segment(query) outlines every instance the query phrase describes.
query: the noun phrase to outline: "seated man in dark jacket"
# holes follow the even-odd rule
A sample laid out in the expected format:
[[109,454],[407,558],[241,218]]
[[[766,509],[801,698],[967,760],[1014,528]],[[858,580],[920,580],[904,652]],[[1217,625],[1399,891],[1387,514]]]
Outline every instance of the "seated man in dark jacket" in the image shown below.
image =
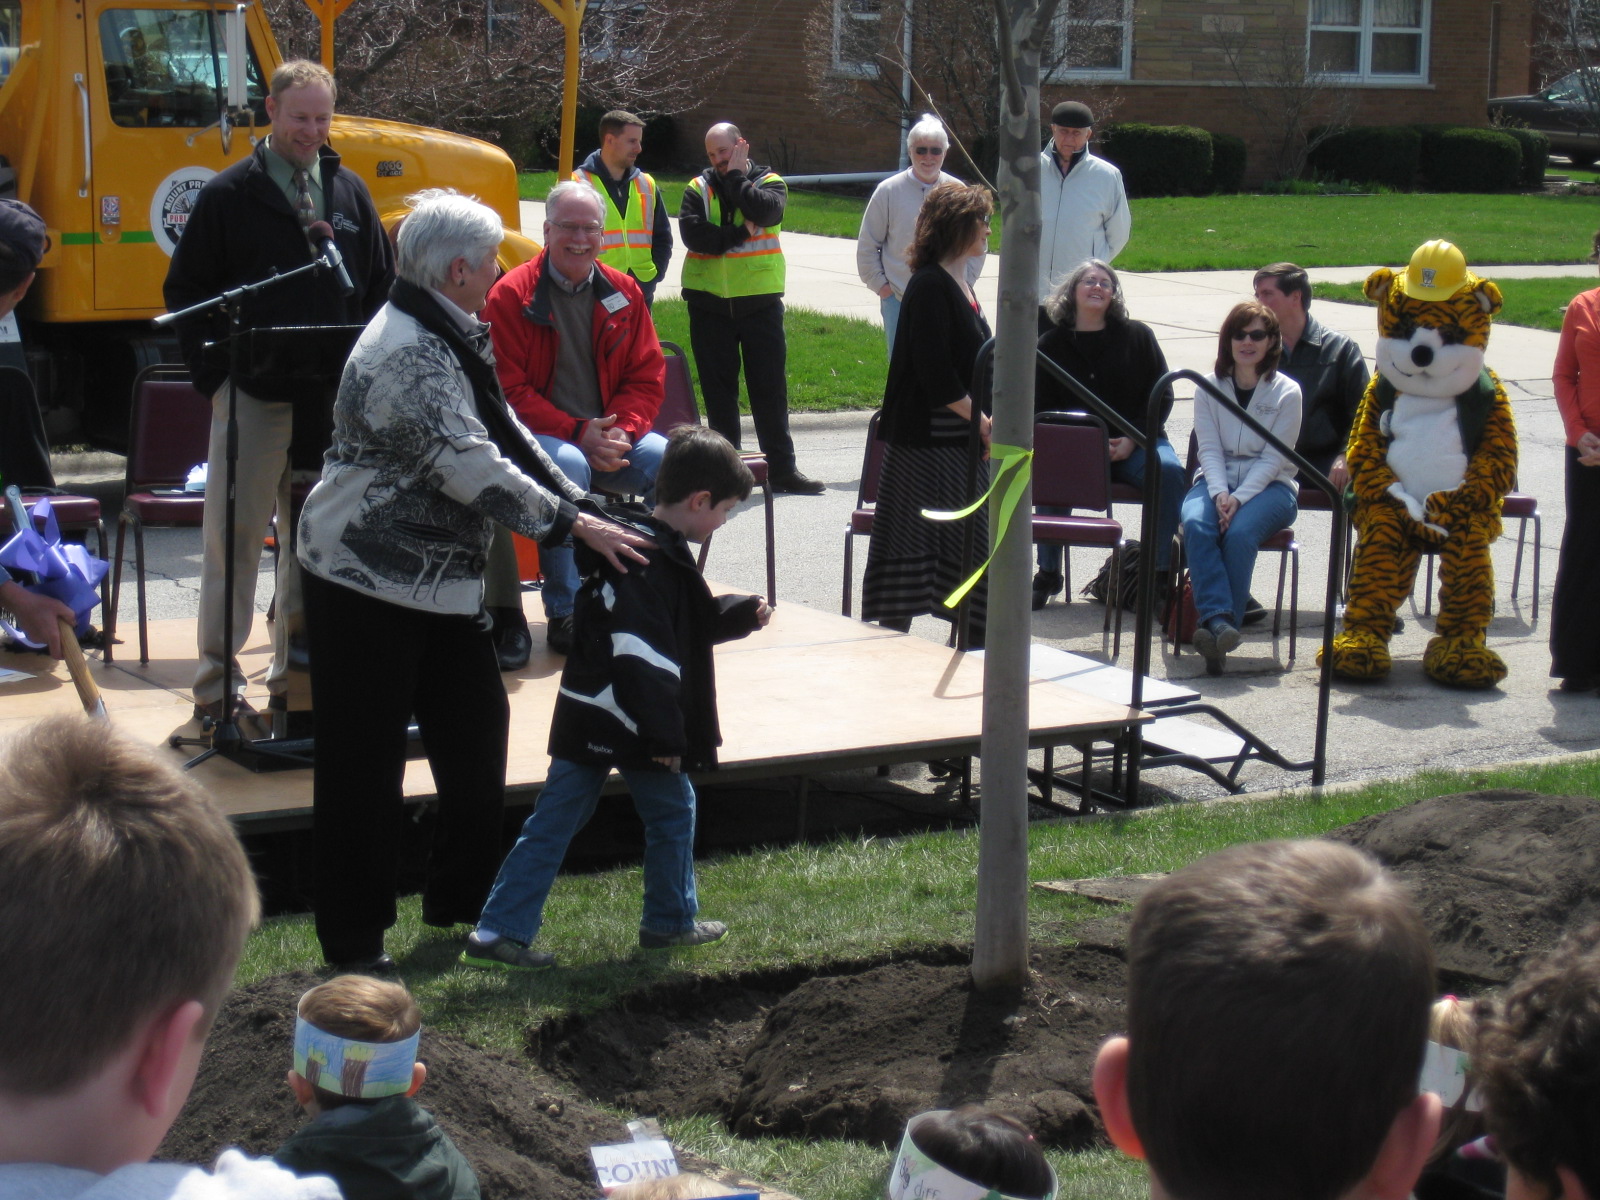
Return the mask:
[[1284,349],[1278,369],[1301,387],[1303,410],[1301,430],[1295,449],[1331,479],[1336,489],[1342,490],[1349,479],[1345,464],[1345,449],[1359,403],[1371,376],[1359,346],[1350,337],[1327,328],[1308,313],[1312,290],[1305,270],[1286,261],[1257,270],[1253,282],[1255,297],[1278,317]]

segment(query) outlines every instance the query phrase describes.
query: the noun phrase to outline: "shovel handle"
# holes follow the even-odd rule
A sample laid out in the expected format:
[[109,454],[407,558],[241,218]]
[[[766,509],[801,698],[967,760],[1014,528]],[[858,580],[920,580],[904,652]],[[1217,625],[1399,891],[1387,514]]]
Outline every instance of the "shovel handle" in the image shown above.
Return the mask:
[[62,642],[63,656],[85,712],[92,717],[106,718],[106,710],[98,688],[91,674],[77,637],[73,624],[65,618],[58,618]]

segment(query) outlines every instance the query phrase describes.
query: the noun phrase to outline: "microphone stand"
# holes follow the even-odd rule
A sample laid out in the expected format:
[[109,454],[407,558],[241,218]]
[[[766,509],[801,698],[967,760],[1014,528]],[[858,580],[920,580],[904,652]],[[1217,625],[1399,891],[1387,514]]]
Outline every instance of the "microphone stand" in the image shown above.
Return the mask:
[[240,730],[236,716],[234,628],[236,482],[238,457],[237,378],[241,368],[242,308],[245,298],[308,273],[334,272],[333,264],[326,254],[290,271],[272,274],[259,281],[233,288],[189,307],[154,318],[153,324],[161,328],[219,309],[227,310],[229,323],[229,374],[225,456],[227,479],[225,502],[223,639],[226,658],[221,718],[213,725],[209,739],[174,736],[168,740],[171,746],[206,746],[204,751],[183,764],[186,771],[219,754],[257,771],[280,767],[310,767],[313,739],[247,739]]

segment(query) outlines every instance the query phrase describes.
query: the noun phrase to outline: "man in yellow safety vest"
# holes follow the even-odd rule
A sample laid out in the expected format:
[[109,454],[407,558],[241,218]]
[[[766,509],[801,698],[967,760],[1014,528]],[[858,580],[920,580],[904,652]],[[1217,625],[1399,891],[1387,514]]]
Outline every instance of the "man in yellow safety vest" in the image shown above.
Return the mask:
[[634,278],[639,283],[648,307],[652,302],[657,283],[664,278],[672,256],[673,238],[664,200],[654,178],[634,166],[641,151],[644,123],[641,117],[624,110],[610,110],[599,120],[601,144],[572,175],[574,180],[590,184],[602,197],[605,227],[599,261]]
[[770,485],[777,492],[812,495],[824,493],[826,485],[798,471],[789,428],[783,302],[785,266],[779,238],[788,187],[775,171],[749,163],[749,144],[734,125],[720,122],[708,131],[704,142],[711,167],[689,182],[680,209],[680,230],[687,252],[682,274],[682,293],[689,310],[690,337],[710,425],[735,445],[740,446],[739,379],[741,359],[759,446],[768,463]]

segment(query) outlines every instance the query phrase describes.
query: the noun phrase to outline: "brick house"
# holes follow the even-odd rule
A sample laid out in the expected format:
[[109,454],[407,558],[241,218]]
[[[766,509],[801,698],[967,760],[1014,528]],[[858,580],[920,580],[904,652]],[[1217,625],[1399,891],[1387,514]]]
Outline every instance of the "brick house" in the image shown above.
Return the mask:
[[[1486,98],[1528,87],[1534,0],[1062,0],[1054,36],[1070,39],[1093,26],[1093,64],[1060,71],[1042,86],[1044,110],[1064,98],[1083,98],[1118,121],[1187,124],[1244,137],[1249,147],[1249,182],[1270,176],[1279,139],[1245,105],[1223,46],[1233,46],[1246,72],[1258,73],[1280,64],[1286,56],[1324,64],[1337,81],[1338,103],[1353,124],[1428,122],[1484,124]],[[750,136],[756,157],[793,173],[880,170],[896,165],[899,131],[816,99],[808,71],[826,70],[836,82],[864,90],[871,63],[853,62],[839,50],[852,29],[898,26],[901,0],[752,0],[742,12],[750,34],[707,104],[679,117],[680,150],[693,158],[702,131],[715,120],[734,120]],[[834,30],[832,62],[817,52],[817,34]],[[912,62],[923,62],[932,48],[912,46]]]

